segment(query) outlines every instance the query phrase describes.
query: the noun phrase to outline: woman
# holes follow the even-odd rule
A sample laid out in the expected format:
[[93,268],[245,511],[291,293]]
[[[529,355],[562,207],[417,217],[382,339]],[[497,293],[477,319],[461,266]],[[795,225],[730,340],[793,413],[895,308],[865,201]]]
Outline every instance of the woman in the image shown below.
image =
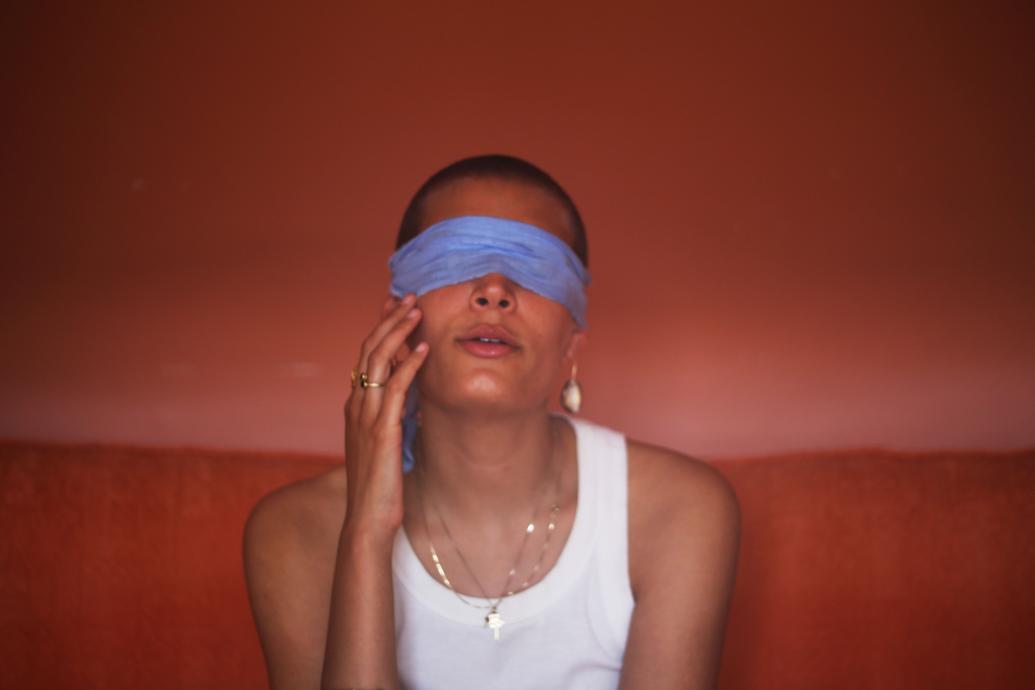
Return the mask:
[[[527,162],[504,155],[464,159],[438,172],[418,191],[405,214],[393,261],[393,293],[361,349],[345,411],[346,459],[344,467],[273,492],[254,508],[245,532],[245,561],[250,597],[274,690],[294,688],[714,688],[739,540],[739,509],[730,485],[710,466],[672,451],[624,438],[619,432],[548,410],[564,379],[565,407],[578,409],[576,356],[585,336],[586,240],[578,210],[555,180]],[[614,371],[634,383],[636,362],[617,362]]]

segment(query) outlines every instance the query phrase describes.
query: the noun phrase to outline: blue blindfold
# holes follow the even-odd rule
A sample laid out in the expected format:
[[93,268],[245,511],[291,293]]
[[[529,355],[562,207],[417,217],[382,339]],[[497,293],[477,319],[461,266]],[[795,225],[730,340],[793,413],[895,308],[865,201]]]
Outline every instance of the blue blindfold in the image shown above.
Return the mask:
[[394,253],[389,261],[392,277],[391,292],[399,298],[411,291],[418,296],[437,288],[463,282],[492,273],[502,274],[524,288],[564,305],[580,328],[586,328],[586,298],[584,289],[590,282],[589,273],[573,250],[559,238],[535,226],[517,221],[487,216],[472,215],[450,218],[430,226]]

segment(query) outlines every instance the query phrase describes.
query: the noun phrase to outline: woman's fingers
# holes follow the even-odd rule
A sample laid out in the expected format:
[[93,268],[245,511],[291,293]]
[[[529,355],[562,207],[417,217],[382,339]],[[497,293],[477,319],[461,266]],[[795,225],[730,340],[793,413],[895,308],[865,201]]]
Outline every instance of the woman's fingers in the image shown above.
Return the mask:
[[[391,361],[391,368],[394,370],[395,365],[409,356],[410,352],[409,342],[405,339],[401,345],[400,345]],[[393,296],[385,303],[382,316],[385,317],[391,312],[395,305],[399,304],[400,300]]]
[[385,389],[378,423],[383,426],[400,425],[404,407],[406,394],[417,372],[426,359],[429,349],[427,342],[421,342],[402,360],[393,373]]
[[415,297],[412,293],[407,295],[391,309],[389,314],[379,322],[367,337],[362,344],[358,366],[360,372],[367,371],[369,366],[369,357],[372,352],[380,343],[389,331],[404,318],[415,302]]
[[385,387],[397,376],[391,370],[392,358],[403,359],[399,351],[406,338],[416,326],[421,316],[420,310],[414,307],[388,332],[369,355],[366,369],[369,380],[385,385],[376,387],[368,387],[362,397],[362,410],[360,416],[362,420],[371,422],[379,416]]
[[361,345],[359,359],[356,367],[353,371],[352,389],[346,402],[345,409],[345,416],[349,421],[354,422],[358,421],[362,407],[362,401],[366,390],[359,385],[359,375],[366,372],[370,380],[375,381],[379,379],[372,378],[367,370],[369,354],[383,338],[388,331],[405,316],[415,299],[415,295],[409,294],[400,299],[394,297],[389,297],[382,306],[382,315],[380,320]]

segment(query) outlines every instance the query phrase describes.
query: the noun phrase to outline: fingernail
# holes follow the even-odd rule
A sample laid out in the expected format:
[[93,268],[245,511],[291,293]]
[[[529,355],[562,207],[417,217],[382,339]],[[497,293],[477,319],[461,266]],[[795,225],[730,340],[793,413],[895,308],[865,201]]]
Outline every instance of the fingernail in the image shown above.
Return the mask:
[[425,342],[421,342],[415,347],[415,351],[418,352],[423,352],[427,350],[429,345]]
[[407,313],[406,318],[410,318],[411,319],[415,318],[420,314],[419,309],[415,308],[413,308]]
[[407,304],[412,303],[415,299],[415,295],[412,293],[407,293],[409,294],[405,295],[402,301]]

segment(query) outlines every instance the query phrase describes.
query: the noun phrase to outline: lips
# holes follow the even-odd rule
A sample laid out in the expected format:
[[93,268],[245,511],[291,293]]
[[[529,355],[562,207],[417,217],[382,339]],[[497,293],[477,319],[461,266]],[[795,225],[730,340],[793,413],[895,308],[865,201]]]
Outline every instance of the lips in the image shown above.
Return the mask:
[[516,339],[509,331],[501,326],[482,324],[474,328],[457,338],[459,345],[471,354],[481,357],[500,357],[520,349]]

